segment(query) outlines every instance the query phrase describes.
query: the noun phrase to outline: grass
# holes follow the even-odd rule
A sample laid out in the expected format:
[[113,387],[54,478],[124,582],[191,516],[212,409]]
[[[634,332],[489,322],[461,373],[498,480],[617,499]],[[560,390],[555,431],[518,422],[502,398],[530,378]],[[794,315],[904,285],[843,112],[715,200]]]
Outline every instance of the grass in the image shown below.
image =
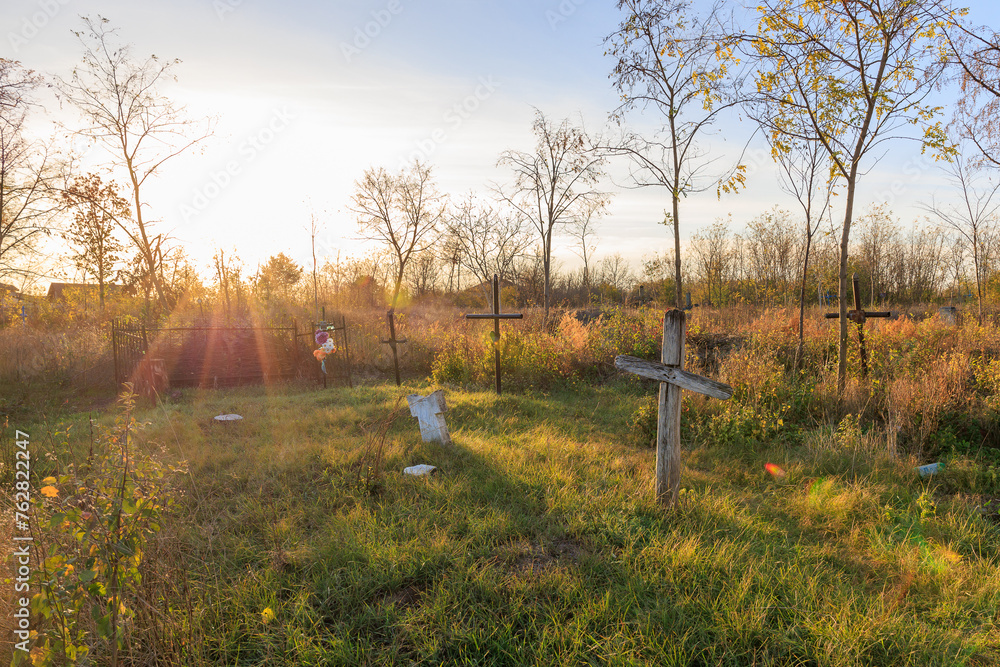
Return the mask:
[[[293,387],[184,392],[181,397],[144,411],[146,447],[163,446],[162,458],[189,464],[179,510],[148,553],[147,566],[184,574],[170,592],[171,623],[164,625],[159,647],[131,645],[130,664],[173,664],[200,665],[528,665],[1000,665],[1000,530],[980,509],[1000,488],[979,460],[955,453],[942,474],[921,480],[912,469],[920,460],[890,454],[886,437],[847,418],[837,427],[814,422],[725,430],[737,418],[696,398],[687,400],[682,503],[667,514],[653,500],[654,452],[632,434],[651,390],[633,381],[495,396],[488,392],[446,387],[452,446],[423,443],[408,413],[386,426],[381,470],[371,454],[381,426],[405,393],[428,393],[435,386],[414,380],[403,387],[376,386],[318,391]],[[37,434],[70,432],[65,438],[35,439],[54,458],[35,462],[38,477],[87,456],[87,414],[17,427]],[[435,464],[440,471],[428,479],[402,475],[402,468],[419,463]],[[218,424],[211,416],[232,411],[244,416],[242,423]],[[780,465],[784,477],[768,475],[764,463]]]

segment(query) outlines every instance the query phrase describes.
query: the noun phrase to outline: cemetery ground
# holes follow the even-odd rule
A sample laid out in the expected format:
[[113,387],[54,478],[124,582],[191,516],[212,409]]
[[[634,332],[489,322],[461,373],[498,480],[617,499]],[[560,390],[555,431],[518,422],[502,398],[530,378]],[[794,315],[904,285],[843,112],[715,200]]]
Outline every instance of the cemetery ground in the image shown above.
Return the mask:
[[[733,385],[732,401],[684,395],[681,502],[668,513],[653,494],[655,383],[607,371],[601,378],[566,371],[542,352],[512,348],[502,397],[491,391],[491,348],[468,368],[444,345],[429,377],[317,390],[311,383],[219,390],[186,389],[157,404],[138,404],[130,430],[134,501],[153,497],[160,508],[140,548],[114,563],[135,564],[135,578],[121,578],[121,664],[250,665],[368,664],[929,665],[1000,665],[1000,478],[995,396],[1000,377],[1000,332],[990,326],[950,328],[937,322],[879,322],[870,332],[871,385],[852,379],[844,406],[836,403],[830,338],[825,329],[812,330],[800,370],[789,363],[786,317],[722,328],[746,336],[723,355],[701,354],[697,336],[712,325],[704,314],[689,327],[688,368]],[[40,544],[66,560],[47,563],[52,616],[36,625],[52,633],[59,609],[83,612],[69,617],[98,664],[112,664],[99,596],[73,596],[101,567],[65,567],[74,550],[74,528],[100,497],[87,472],[115,466],[125,424],[121,406],[73,408],[78,398],[53,392],[13,418],[34,442],[33,476],[55,489],[37,500]],[[422,442],[404,396],[442,388],[446,392],[452,446]],[[613,351],[651,358],[658,340],[618,335]],[[438,466],[431,477],[407,477],[401,469],[421,462]],[[944,471],[922,479],[915,466],[943,461]],[[4,440],[5,484],[10,484],[11,442]],[[216,423],[215,414],[240,413],[240,422]]]

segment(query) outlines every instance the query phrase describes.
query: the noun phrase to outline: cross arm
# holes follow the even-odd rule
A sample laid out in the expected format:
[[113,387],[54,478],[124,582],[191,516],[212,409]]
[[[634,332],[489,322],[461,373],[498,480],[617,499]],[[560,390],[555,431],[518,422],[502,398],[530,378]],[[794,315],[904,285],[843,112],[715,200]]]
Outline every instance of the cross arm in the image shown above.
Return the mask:
[[[888,311],[863,311],[864,318],[892,318],[892,312]],[[839,319],[839,313],[827,313],[823,316],[827,319]],[[848,318],[854,320],[858,319],[857,312],[856,310],[848,311]]]
[[731,398],[734,390],[730,386],[681,369],[627,355],[618,355],[615,360],[616,368],[645,378],[673,384],[685,389],[724,400]]
[[518,313],[503,313],[501,314],[466,314],[465,319],[522,319],[524,314]]

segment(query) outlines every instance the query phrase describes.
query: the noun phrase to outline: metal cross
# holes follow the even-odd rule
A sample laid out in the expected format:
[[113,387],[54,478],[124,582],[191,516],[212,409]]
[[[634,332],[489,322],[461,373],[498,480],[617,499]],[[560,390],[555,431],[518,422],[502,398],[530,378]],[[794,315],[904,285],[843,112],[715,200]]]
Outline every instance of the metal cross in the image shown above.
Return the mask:
[[398,360],[397,345],[408,342],[405,338],[397,339],[394,324],[394,314],[393,310],[388,310],[387,316],[390,334],[389,339],[380,341],[390,346],[393,356],[393,363],[396,383],[399,387],[401,383]]
[[499,322],[502,319],[519,319],[523,318],[523,314],[519,313],[512,313],[502,314],[500,310],[500,292],[498,275],[494,274],[493,279],[493,292],[492,296],[493,304],[493,313],[483,314],[465,314],[466,319],[494,319],[494,329],[492,336],[495,353],[495,384],[497,396],[501,394],[501,368],[499,344],[500,337]]
[[[893,313],[886,311],[865,311],[862,306],[858,278],[856,272],[852,276],[852,284],[854,295],[855,309],[847,312],[848,318],[857,324],[859,342],[862,377],[866,378],[868,373],[867,354],[865,343],[863,328],[865,322],[867,318],[890,318]],[[840,312],[835,313],[826,313],[824,318],[831,319],[840,319]]]

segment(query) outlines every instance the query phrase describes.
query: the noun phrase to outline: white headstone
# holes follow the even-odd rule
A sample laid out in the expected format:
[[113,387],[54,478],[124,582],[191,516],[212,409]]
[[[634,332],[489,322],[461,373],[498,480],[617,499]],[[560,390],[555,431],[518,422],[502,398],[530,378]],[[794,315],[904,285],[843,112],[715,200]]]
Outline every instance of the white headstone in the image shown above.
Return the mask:
[[425,397],[413,394],[408,396],[407,400],[410,407],[411,415],[418,419],[422,438],[424,442],[438,442],[449,445],[451,441],[443,413],[447,410],[443,390],[438,390]]

